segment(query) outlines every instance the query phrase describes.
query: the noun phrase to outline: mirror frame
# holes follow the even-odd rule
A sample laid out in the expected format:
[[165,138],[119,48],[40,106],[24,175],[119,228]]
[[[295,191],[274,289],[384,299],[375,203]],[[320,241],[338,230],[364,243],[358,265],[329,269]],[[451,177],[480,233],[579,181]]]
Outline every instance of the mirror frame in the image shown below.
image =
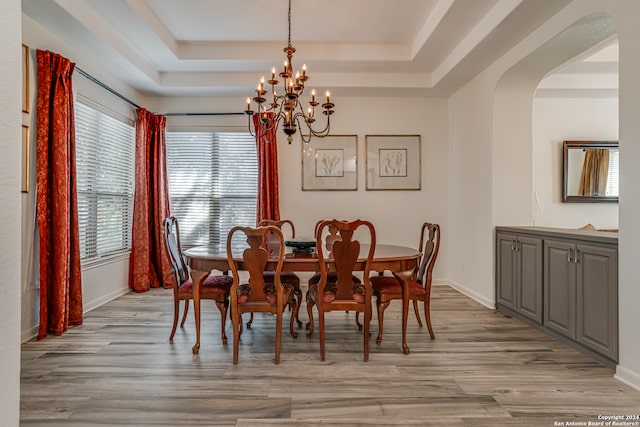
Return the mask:
[[618,141],[564,141],[563,146],[563,171],[562,202],[577,202],[581,203],[590,202],[608,202],[617,203],[619,199],[619,196],[590,196],[568,195],[568,149],[575,149],[602,148],[619,148],[619,144]]

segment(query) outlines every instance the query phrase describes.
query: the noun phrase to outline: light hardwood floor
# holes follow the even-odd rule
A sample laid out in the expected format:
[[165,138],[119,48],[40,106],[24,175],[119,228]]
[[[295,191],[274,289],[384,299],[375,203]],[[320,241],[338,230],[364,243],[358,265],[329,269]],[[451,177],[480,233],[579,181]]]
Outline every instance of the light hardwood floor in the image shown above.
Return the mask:
[[613,372],[579,353],[512,318],[486,308],[446,286],[434,286],[431,315],[437,339],[430,340],[426,328],[419,328],[412,313],[407,333],[412,354],[403,356],[400,343],[400,302],[393,303],[386,312],[384,343],[376,346],[377,318],[373,318],[370,362],[363,362],[361,333],[355,327],[353,313],[332,313],[327,320],[327,361],[320,362],[318,334],[309,339],[302,332],[295,340],[284,330],[280,365],[273,365],[273,318],[269,315],[256,315],[253,327],[242,335],[239,366],[232,365],[232,335],[229,328],[230,345],[222,346],[219,334],[219,314],[212,304],[203,303],[203,334],[200,355],[193,355],[194,327],[191,315],[184,329],[179,329],[173,344],[168,342],[172,318],[172,291],[160,289],[141,294],[129,293],[87,314],[83,325],[69,330],[64,336],[22,344],[21,401],[21,426],[70,426],[215,425],[245,427],[252,426],[382,426],[405,425],[434,426],[553,426],[570,421],[598,422],[598,415],[640,415],[640,393],[612,378]]

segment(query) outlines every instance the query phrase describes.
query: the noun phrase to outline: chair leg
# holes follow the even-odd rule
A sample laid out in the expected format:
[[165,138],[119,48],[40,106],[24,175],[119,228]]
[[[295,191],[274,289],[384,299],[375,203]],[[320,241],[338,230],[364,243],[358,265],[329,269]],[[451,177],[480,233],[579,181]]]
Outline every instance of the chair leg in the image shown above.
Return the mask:
[[234,340],[233,345],[233,363],[238,365],[239,341],[241,332],[242,322],[241,316],[238,311],[236,306],[232,313],[232,320]]
[[319,319],[319,323],[320,345],[321,361],[325,361],[325,324],[324,313],[322,310],[318,309]]
[[295,291],[297,302],[297,309],[295,312],[295,318],[298,325],[298,327],[302,327],[302,322],[299,318],[299,310],[302,304],[302,292],[299,288]]
[[277,313],[276,320],[276,332],[275,355],[275,364],[279,364],[280,362],[281,339],[282,333],[282,323],[283,315],[282,311]]
[[308,292],[307,295],[307,309],[308,317],[309,321],[306,326],[307,330],[307,337],[311,337],[313,335],[314,329],[314,324],[312,308],[313,309],[314,302],[311,297],[310,299]]
[[220,312],[221,316],[221,336],[222,342],[225,346],[228,342],[225,330],[226,319],[227,313],[227,303],[223,302],[216,302],[216,305]]
[[419,327],[423,327],[423,323],[422,323],[420,314],[419,313],[418,304],[416,299],[414,299],[413,302],[413,306],[417,321],[419,325]]
[[[355,316],[355,320],[359,331],[362,331],[363,329],[363,325],[360,323],[359,318],[359,314],[361,313],[356,311]],[[348,311],[347,312],[348,314]]]
[[[177,327],[179,312],[179,308],[180,300],[176,299],[174,299],[174,317],[172,329],[169,340],[171,342],[173,342],[173,340]],[[186,306],[185,309],[186,311]]]
[[366,363],[369,359],[369,352],[370,330],[370,323],[372,315],[371,310],[371,305],[365,307],[364,316],[364,331],[363,335],[364,343],[364,360]]
[[376,301],[377,310],[379,329],[378,335],[376,339],[376,343],[379,344],[381,343],[383,334],[383,322],[384,312],[388,306],[389,306],[390,302],[382,302]]
[[183,328],[186,320],[189,308],[189,300],[187,299],[186,298],[184,306],[184,311],[180,325],[181,328]]
[[289,324],[290,322],[290,333],[293,338],[297,338],[298,334],[295,330],[294,327],[294,322],[299,310],[299,306],[296,303],[295,299],[292,299],[292,302],[288,304],[289,310],[292,314],[291,313]]
[[246,325],[247,329],[250,329],[253,321],[254,319],[254,314],[252,311],[250,314],[250,318]]
[[435,334],[434,334],[431,322],[430,315],[430,290],[431,292],[430,286],[427,286],[427,291],[424,298],[424,306],[425,314],[427,325],[431,339],[435,339]]

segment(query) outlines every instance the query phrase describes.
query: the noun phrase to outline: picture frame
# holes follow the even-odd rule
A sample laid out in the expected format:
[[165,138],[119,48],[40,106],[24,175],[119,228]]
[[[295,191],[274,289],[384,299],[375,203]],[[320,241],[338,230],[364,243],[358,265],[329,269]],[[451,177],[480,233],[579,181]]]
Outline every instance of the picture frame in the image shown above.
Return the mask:
[[421,190],[421,135],[365,135],[366,165],[366,190]]
[[21,190],[24,194],[29,192],[30,158],[30,143],[29,126],[25,125],[22,125],[22,167]]
[[23,44],[22,45],[22,112],[26,113],[30,113],[30,83],[29,79],[30,69],[30,54],[29,47]]
[[357,135],[329,135],[322,138],[312,138],[309,143],[303,144],[302,151],[302,191],[357,191]]

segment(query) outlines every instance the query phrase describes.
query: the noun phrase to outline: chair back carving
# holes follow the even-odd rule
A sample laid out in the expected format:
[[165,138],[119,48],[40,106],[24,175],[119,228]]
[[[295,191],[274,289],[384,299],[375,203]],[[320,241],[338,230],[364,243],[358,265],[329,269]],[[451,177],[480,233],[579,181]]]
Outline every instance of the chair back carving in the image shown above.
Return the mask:
[[180,241],[180,235],[178,221],[174,216],[163,219],[163,233],[171,264],[174,272],[178,287],[187,281],[190,277],[188,266],[185,258],[182,252]]
[[416,280],[420,284],[424,285],[431,282],[432,278],[432,272],[438,255],[440,242],[440,228],[439,224],[425,222],[422,226],[421,230],[420,239],[419,250],[423,253],[419,268],[417,273]]
[[[291,238],[295,238],[295,229],[294,225],[292,221],[287,219],[281,220],[277,220],[263,219],[258,223],[258,227],[273,226],[278,228],[283,231],[283,236],[284,236],[286,227],[290,227],[287,235]],[[270,256],[275,257],[277,256],[280,249],[280,238],[275,234],[270,232],[266,234],[265,241],[267,250]]]
[[[231,291],[231,299],[237,298],[237,289],[241,285],[238,267],[233,260],[233,251],[232,240],[235,233],[245,234],[247,246],[242,253],[244,268],[249,274],[249,280],[242,285],[249,287],[248,301],[266,301],[264,271],[274,271],[274,286],[277,293],[278,306],[282,307],[283,301],[282,285],[280,278],[284,257],[284,238],[280,228],[271,225],[269,226],[256,228],[239,226],[233,227],[228,234],[227,243],[227,254],[229,261],[229,266],[233,276],[233,285]],[[271,253],[264,247],[263,243],[265,236],[270,234],[277,237],[278,250],[276,254]]]
[[[320,263],[320,272],[321,276],[318,293],[322,294],[327,283],[328,267],[329,261],[333,261],[333,265],[337,274],[336,291],[336,300],[353,300],[353,273],[356,269],[356,265],[360,252],[360,240],[354,240],[354,231],[363,228],[367,230],[370,238],[370,246],[367,256],[363,273],[366,291],[370,293],[370,287],[368,279],[376,243],[375,229],[369,221],[357,220],[351,222],[334,219],[320,222],[317,227],[316,238],[316,249]],[[329,233],[323,241],[323,237],[326,229]],[[365,298],[370,298],[369,294]]]
[[[329,225],[326,229],[326,233],[324,232],[320,234],[326,234],[324,237],[325,251],[329,252],[332,250],[332,246],[335,241],[340,239],[337,228],[333,225]],[[314,228],[314,236],[318,237],[317,236],[320,229],[320,225],[326,220],[319,220],[316,224]]]

